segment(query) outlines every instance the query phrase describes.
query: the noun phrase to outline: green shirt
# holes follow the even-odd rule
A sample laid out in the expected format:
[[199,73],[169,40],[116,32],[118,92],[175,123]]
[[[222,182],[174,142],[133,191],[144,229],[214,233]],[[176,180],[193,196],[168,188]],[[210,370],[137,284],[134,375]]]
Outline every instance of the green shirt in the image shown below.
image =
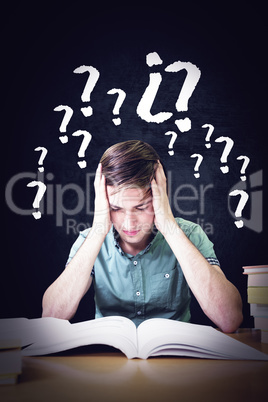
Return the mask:
[[[95,262],[92,274],[94,286],[96,311],[95,318],[99,318],[104,316],[119,315],[127,317],[133,321],[137,326],[146,319],[159,317],[189,322],[190,318],[190,292],[181,267],[171,249],[162,234],[158,231],[152,241],[145,249],[135,256],[123,252],[116,239],[113,226],[105,239]],[[178,224],[190,240],[211,264],[219,265],[211,242],[199,225],[180,218],[175,218]],[[67,264],[68,264],[84,241],[90,229],[89,228],[81,232],[71,249]]]

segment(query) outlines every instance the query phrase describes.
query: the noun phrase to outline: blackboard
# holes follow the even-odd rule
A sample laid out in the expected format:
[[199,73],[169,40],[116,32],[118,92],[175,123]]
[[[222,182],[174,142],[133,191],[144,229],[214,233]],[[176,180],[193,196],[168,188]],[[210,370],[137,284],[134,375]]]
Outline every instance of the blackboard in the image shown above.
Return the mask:
[[[188,7],[176,1],[176,5],[131,6],[111,5],[110,9],[91,7],[84,8],[69,4],[60,9],[41,7],[34,10],[22,4],[13,9],[6,9],[1,38],[5,38],[2,50],[2,156],[5,197],[2,208],[4,245],[2,251],[1,286],[1,317],[25,316],[31,318],[40,316],[43,293],[64,268],[70,248],[80,232],[92,223],[94,198],[93,180],[98,161],[107,147],[115,143],[129,139],[140,139],[149,143],[156,149],[166,166],[170,183],[170,201],[175,215],[199,223],[214,243],[216,253],[227,278],[239,288],[244,304],[244,327],[252,325],[246,298],[246,279],[242,274],[242,265],[267,264],[267,216],[265,211],[266,179],[267,62],[266,51],[267,26],[262,8],[252,9],[245,4],[242,10],[222,6],[206,7],[202,4]],[[89,319],[93,316],[92,291],[83,299],[74,320]],[[158,81],[155,97],[149,106],[140,102],[154,80]],[[32,206],[39,187],[29,182],[42,181],[47,188],[37,209]],[[193,299],[192,315],[195,322],[209,322]],[[187,86],[191,87],[187,107],[176,104],[179,96]],[[83,158],[78,155],[86,131],[91,136]],[[124,91],[126,96],[118,110],[114,109],[119,98],[115,89]],[[248,195],[239,218],[235,216],[243,193]],[[74,113],[65,122],[66,106]],[[177,120],[185,121],[188,128],[185,132]],[[36,220],[32,214],[40,210],[41,218]],[[193,71],[199,75],[193,88]],[[223,174],[221,167],[228,165],[229,172]],[[86,167],[81,168],[77,163],[86,160]],[[114,125],[113,118],[121,118],[120,124]],[[93,114],[82,110],[88,106],[92,108]],[[169,113],[162,122],[161,112]],[[85,88],[91,79],[92,89]],[[234,223],[242,219],[241,228]],[[226,161],[221,161],[226,150]],[[231,140],[230,150],[225,149]],[[231,194],[236,190],[245,192]]]

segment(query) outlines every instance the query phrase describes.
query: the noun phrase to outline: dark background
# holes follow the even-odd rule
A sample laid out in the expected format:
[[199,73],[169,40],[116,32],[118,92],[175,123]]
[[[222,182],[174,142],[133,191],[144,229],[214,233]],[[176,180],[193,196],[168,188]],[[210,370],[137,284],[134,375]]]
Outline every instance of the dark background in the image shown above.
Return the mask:
[[[240,155],[246,155],[251,159],[246,171],[248,177],[259,170],[263,171],[263,206],[266,200],[267,146],[267,29],[264,10],[256,2],[234,7],[189,3],[166,3],[158,5],[136,4],[129,6],[111,3],[110,8],[65,4],[60,8],[39,5],[32,9],[21,3],[5,9],[2,13],[1,34],[2,156],[3,188],[17,174],[25,172],[37,173],[40,152],[33,151],[39,145],[49,150],[44,162],[45,171],[43,179],[50,186],[53,214],[43,213],[41,220],[36,220],[29,214],[23,216],[12,211],[4,198],[2,206],[2,252],[0,301],[1,317],[40,317],[43,292],[63,270],[71,246],[78,234],[74,229],[67,231],[68,219],[74,219],[76,230],[82,230],[93,220],[85,205],[77,214],[62,214],[62,224],[57,224],[62,209],[56,194],[74,183],[82,189],[86,187],[86,175],[94,173],[99,159],[107,147],[117,142],[132,139],[141,139],[153,145],[163,160],[171,176],[171,203],[174,210],[173,193],[181,186],[186,184],[197,191],[199,200],[180,201],[181,211],[195,211],[191,215],[181,214],[183,218],[201,222],[209,229],[208,235],[215,245],[216,253],[227,278],[238,287],[244,302],[244,327],[252,326],[246,295],[247,280],[242,274],[242,265],[267,264],[267,213],[263,207],[263,230],[259,233],[246,227],[237,230],[233,217],[228,210],[228,193],[239,182],[242,162],[235,159]],[[150,72],[160,72],[163,79],[151,112],[170,111],[173,117],[162,124],[148,123],[140,119],[135,110],[149,81]],[[200,67],[201,77],[190,99],[187,112],[176,112],[175,104],[185,78],[185,73],[164,73],[165,67],[176,61],[188,61]],[[37,189],[26,186],[33,179],[26,176],[14,184],[12,195],[13,202],[21,208],[31,209]],[[74,74],[73,70],[82,65],[93,66],[99,70],[100,77],[92,93],[90,103],[82,102],[81,96],[89,74]],[[82,137],[72,137],[72,133],[79,129],[89,131],[93,137],[86,151],[87,169],[80,169],[77,164]],[[52,110],[60,104],[72,107],[74,114],[67,127],[68,143],[64,145],[59,141],[59,128],[65,113]],[[120,110],[121,126],[115,126],[112,121],[116,96],[106,95],[111,88],[121,88],[128,94]],[[224,175],[220,170],[220,160],[225,143],[216,143],[215,138],[226,136],[234,139],[234,146],[228,157],[229,173]],[[82,301],[74,320],[85,320],[93,317],[92,291]],[[76,191],[69,190],[64,193],[64,208],[70,210],[79,205]],[[191,117],[192,127],[188,133],[180,133],[174,123],[175,119]],[[156,51],[164,62],[161,66],[147,67],[146,54]],[[209,323],[193,298],[192,313],[194,322]],[[199,170],[202,177],[196,180],[193,174],[196,159],[190,158],[193,153],[201,153],[204,158]],[[210,149],[205,148],[206,129],[201,128],[206,122],[215,126]],[[174,156],[169,156],[168,147],[171,137],[163,134],[171,130],[178,134],[174,147]],[[210,186],[205,194],[204,211],[200,210],[200,186]],[[92,117],[84,117],[79,109],[90,104],[94,111]],[[92,211],[94,197],[92,181],[86,198]],[[251,196],[242,215],[250,220]],[[234,196],[230,203],[234,212],[240,198]],[[192,191],[179,195],[194,196]],[[48,203],[44,195],[45,212]]]

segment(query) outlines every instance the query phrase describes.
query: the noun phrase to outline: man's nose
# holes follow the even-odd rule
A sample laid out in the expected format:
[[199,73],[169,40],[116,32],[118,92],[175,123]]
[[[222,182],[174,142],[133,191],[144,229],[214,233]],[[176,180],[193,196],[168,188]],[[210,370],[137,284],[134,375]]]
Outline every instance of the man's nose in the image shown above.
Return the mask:
[[125,213],[124,222],[124,226],[127,230],[128,229],[134,228],[135,224],[136,224],[137,220],[135,212],[127,212]]

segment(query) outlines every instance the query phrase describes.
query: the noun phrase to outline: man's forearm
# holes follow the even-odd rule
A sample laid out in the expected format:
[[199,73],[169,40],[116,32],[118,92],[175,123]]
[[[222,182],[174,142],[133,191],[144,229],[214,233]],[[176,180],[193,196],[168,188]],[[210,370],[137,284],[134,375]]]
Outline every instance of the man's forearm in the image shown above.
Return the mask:
[[98,233],[97,228],[92,228],[77,253],[62,273],[46,291],[43,297],[43,317],[47,316],[65,319],[70,319],[75,313],[82,298],[88,290],[92,282],[91,272],[100,249],[105,237],[104,233]]
[[187,282],[205,314],[218,326],[225,332],[232,332],[238,328],[242,321],[242,303],[240,295],[238,291],[226,278],[221,269],[217,266],[212,266],[203,256],[187,237],[175,221],[166,226],[168,229],[164,235],[171,248],[180,264]]

